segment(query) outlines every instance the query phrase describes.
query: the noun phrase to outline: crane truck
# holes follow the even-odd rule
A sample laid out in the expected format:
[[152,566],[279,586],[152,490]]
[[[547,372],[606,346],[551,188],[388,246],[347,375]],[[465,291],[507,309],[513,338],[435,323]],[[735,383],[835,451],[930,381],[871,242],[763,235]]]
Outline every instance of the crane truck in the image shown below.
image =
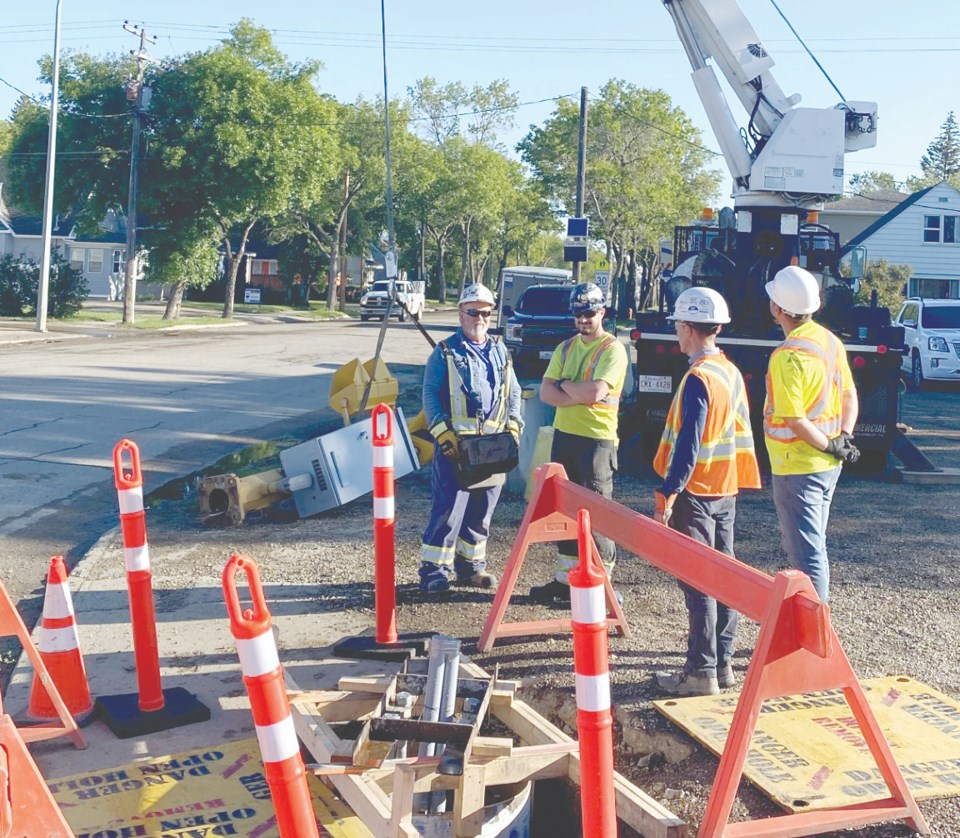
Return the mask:
[[[731,306],[732,322],[725,327],[718,343],[741,370],[747,383],[755,435],[761,443],[765,374],[769,355],[784,338],[770,315],[764,286],[782,266],[797,264],[812,272],[820,283],[822,306],[816,318],[844,340],[862,405],[854,437],[865,461],[878,468],[884,466],[896,435],[903,329],[892,325],[887,308],[854,304],[855,278],[841,276],[839,236],[816,221],[816,210],[844,189],[844,154],[875,146],[877,139],[877,104],[845,100],[831,108],[798,107],[800,95],[785,95],[771,73],[774,61],[735,0],[663,0],[692,68],[692,79],[731,175],[733,208],[723,207],[718,216],[675,228],[672,273],[661,277],[656,310],[638,312],[631,337],[636,348],[634,421],[639,425],[644,452],[651,457],[661,434],[672,393],[687,368],[671,322],[666,320],[679,293],[692,286],[709,286],[722,294]],[[747,114],[746,130],[740,131],[714,69],[720,71]]]

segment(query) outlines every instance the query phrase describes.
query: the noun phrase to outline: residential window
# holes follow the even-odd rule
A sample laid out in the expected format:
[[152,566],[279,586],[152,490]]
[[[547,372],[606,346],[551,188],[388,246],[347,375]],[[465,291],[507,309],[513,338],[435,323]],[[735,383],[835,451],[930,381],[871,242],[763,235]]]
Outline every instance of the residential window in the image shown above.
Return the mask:
[[89,253],[88,264],[88,271],[91,273],[101,273],[103,270],[103,249],[91,249]]
[[925,215],[923,239],[924,243],[938,243],[953,244],[960,243],[960,216],[954,215]]
[[70,257],[70,267],[75,270],[83,270],[85,262],[85,249],[76,247],[71,248]]
[[121,273],[124,269],[124,251],[120,250],[114,250],[112,257],[112,273],[116,274]]

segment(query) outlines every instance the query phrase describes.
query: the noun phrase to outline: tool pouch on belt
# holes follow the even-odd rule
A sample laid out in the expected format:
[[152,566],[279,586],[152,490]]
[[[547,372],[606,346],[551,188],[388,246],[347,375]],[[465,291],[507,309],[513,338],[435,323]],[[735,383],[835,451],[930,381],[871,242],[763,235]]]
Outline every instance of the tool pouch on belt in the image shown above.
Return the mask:
[[517,444],[512,434],[508,432],[472,435],[461,438],[459,442],[460,451],[458,477],[461,487],[465,489],[483,488],[504,484],[507,473],[519,464],[519,452]]

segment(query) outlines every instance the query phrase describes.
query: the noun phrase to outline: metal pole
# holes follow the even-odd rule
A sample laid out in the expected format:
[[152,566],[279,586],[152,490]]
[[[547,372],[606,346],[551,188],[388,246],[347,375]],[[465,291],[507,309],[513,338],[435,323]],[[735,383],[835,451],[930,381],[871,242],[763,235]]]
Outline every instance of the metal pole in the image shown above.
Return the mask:
[[387,71],[385,22],[385,0],[381,0],[382,52],[384,87],[385,154],[386,176],[386,205],[388,236],[388,241],[391,252],[395,255],[395,241],[393,207],[390,126],[389,119],[389,107]]
[[138,174],[140,135],[140,98],[142,90],[142,76],[133,108],[133,119],[132,142],[128,196],[127,219],[126,254],[123,313],[122,322],[131,324],[135,322],[135,306],[137,278],[136,273],[136,238]]
[[[575,213],[577,218],[582,218],[584,210],[584,198],[586,174],[585,170],[586,150],[587,112],[588,89],[584,86],[581,90],[578,144],[577,179],[576,190],[576,204]],[[579,283],[581,274],[581,263],[576,260],[573,264],[573,283]]]
[[35,331],[46,332],[49,282],[51,263],[52,229],[57,125],[59,90],[59,68],[60,64],[59,41],[62,0],[56,2],[52,89],[45,179],[41,265],[38,285],[37,312]]

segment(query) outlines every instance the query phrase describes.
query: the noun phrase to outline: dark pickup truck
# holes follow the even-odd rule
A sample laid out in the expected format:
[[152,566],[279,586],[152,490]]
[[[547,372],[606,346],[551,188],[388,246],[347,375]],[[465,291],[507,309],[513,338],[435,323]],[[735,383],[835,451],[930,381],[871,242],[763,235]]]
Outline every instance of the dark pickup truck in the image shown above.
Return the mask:
[[[566,339],[578,333],[569,306],[571,287],[554,285],[533,285],[526,289],[518,301],[514,311],[507,321],[504,330],[504,341],[511,354],[518,375],[542,375],[556,347]],[[611,318],[604,323],[608,331],[615,333],[616,321]]]

